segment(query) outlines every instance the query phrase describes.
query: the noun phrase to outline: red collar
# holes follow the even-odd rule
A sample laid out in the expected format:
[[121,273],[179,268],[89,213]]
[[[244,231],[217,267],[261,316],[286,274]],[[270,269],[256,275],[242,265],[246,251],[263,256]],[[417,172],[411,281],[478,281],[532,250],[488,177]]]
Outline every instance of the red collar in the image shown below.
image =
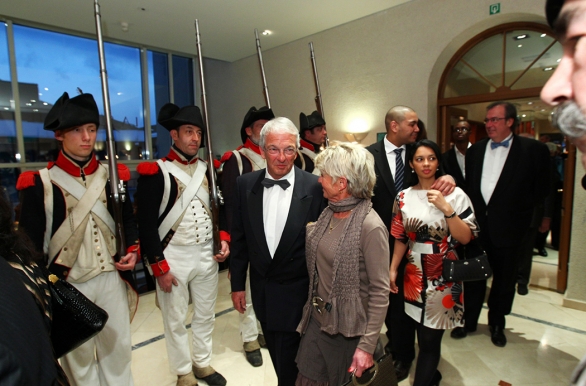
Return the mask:
[[176,161],[184,165],[192,164],[197,162],[198,161],[198,157],[197,156],[193,158],[189,161],[187,161],[185,157],[177,152],[172,148],[171,147],[169,154],[164,158],[167,160],[172,161]]
[[301,147],[307,148],[308,149],[314,152],[315,152],[315,148],[314,145],[305,140],[300,138],[300,143]]
[[250,138],[247,138],[247,139],[243,146],[245,148],[247,148],[251,150],[260,155],[261,155],[261,152],[260,147],[250,140]]
[[74,177],[80,177],[82,173],[82,169],[84,175],[91,175],[98,169],[99,163],[93,152],[89,161],[82,167],[80,169],[79,165],[72,160],[62,151],[60,151],[57,160],[53,163],[49,163],[48,168],[50,168],[54,165],[56,165],[66,172]]

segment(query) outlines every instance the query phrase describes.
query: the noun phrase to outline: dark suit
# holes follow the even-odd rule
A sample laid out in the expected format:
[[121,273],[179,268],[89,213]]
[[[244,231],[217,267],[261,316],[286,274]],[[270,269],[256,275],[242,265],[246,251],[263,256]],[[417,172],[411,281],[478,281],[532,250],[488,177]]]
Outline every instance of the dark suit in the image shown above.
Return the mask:
[[[404,309],[403,277],[407,260],[403,259],[399,266],[396,282],[400,291],[396,294],[390,294],[389,305],[385,322],[387,329],[387,335],[391,344],[394,359],[409,363],[415,358],[414,346],[416,325],[411,317],[406,315]],[[376,183],[372,200],[373,207],[389,230],[390,259],[392,259],[395,240],[390,233],[392,211],[397,192],[394,184],[394,180],[385,151],[384,139],[367,147],[367,150],[373,154],[375,163]],[[407,188],[409,184],[409,177],[412,171],[408,161],[410,152],[406,149],[405,164],[405,176],[402,188]]]
[[455,144],[453,147],[442,155],[442,167],[445,173],[451,175],[455,180],[457,186],[464,189],[465,185],[465,178],[459,165],[457,159]]
[[[488,302],[489,312],[488,319],[489,325],[505,328],[505,316],[510,313],[514,297],[518,263],[521,255],[522,243],[529,229],[535,207],[544,201],[551,188],[549,151],[543,143],[523,137],[513,136],[511,147],[496,186],[488,203],[484,200],[481,190],[481,183],[485,153],[492,150],[487,148],[488,139],[483,139],[469,148],[466,155],[466,170],[467,192],[473,204],[481,232],[480,240],[487,253],[493,272],[493,280]],[[466,310],[465,321],[468,330],[474,330],[477,324],[486,288],[486,281],[479,281],[480,285],[468,286],[466,290],[475,292],[474,301],[465,305]]]
[[[322,188],[317,177],[295,167],[295,179],[290,207],[285,226],[278,246],[272,259],[266,240],[263,222],[263,196],[265,188],[260,183],[265,177],[265,169],[245,174],[237,178],[236,200],[231,232],[231,288],[233,292],[245,290],[246,273],[249,262],[251,292],[255,313],[261,323],[267,344],[280,385],[294,385],[298,370],[295,362],[300,336],[295,330],[301,319],[303,307],[307,299],[307,291],[309,283],[305,254],[305,232],[307,222],[315,222],[325,207]],[[277,186],[270,189],[281,189]]]

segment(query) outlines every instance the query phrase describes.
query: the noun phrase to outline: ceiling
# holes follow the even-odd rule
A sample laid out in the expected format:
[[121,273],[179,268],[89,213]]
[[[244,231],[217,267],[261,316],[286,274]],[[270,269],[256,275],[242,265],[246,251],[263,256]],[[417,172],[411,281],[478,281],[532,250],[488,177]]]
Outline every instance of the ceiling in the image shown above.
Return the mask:
[[[254,29],[271,31],[270,36],[260,36],[262,49],[266,50],[413,0],[368,0],[364,1],[348,0],[209,0],[101,0],[99,4],[104,40],[125,42],[189,54],[196,54],[194,20],[198,18],[202,45],[202,52],[205,57],[227,61],[234,61],[255,54],[256,50]],[[95,36],[95,10],[94,0],[4,0],[0,2],[0,15],[17,22],[21,21],[31,22],[49,27]]]

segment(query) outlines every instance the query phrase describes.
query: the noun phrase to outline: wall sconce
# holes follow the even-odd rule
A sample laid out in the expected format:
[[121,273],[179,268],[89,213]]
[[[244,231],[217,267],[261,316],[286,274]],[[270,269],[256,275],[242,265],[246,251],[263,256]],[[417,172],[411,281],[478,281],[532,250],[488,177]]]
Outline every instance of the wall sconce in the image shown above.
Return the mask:
[[345,138],[350,142],[355,142],[359,143],[366,137],[368,133],[366,132],[363,132],[359,133],[347,133],[345,134]]

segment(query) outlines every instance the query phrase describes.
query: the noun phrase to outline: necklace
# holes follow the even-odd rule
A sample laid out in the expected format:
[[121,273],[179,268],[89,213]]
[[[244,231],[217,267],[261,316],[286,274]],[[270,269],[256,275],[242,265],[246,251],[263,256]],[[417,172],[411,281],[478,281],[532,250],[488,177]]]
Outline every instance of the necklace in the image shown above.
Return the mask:
[[327,233],[331,234],[331,232],[335,229],[343,222],[344,218],[338,219],[337,220],[335,226],[333,223],[334,217],[333,215],[330,221],[329,228],[329,232]]

